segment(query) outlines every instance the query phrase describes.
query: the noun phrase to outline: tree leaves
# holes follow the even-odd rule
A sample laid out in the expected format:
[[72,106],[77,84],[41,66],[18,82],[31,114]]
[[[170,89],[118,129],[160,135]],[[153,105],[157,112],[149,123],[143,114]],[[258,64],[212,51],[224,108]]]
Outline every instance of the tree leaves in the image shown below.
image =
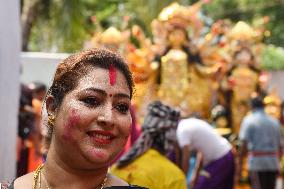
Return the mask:
[[[105,28],[112,26],[121,27],[123,17],[128,15],[131,19],[130,25],[137,24],[143,28],[148,36],[151,36],[151,31],[150,24],[153,19],[157,17],[161,9],[175,1],[172,0],[120,0],[40,0],[39,14],[33,26],[28,48],[32,51],[74,52],[82,48],[84,41],[91,38],[91,33],[96,29],[94,24],[90,23],[90,16],[95,15],[98,22]],[[265,43],[272,43],[280,46],[284,46],[284,26],[282,23],[284,19],[284,4],[283,0],[273,0],[269,1],[265,0],[213,0],[204,6],[205,13],[214,20],[227,18],[235,22],[242,20],[252,23],[257,19],[266,15],[270,17],[270,21],[266,28],[271,32],[271,36],[265,39]],[[178,0],[177,2],[185,5],[192,4],[196,0]]]

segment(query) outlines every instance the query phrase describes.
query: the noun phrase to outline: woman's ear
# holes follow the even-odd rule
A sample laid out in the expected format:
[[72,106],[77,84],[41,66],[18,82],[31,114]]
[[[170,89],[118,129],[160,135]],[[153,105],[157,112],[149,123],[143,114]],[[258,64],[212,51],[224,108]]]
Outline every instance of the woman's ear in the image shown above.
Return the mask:
[[54,116],[56,112],[55,113],[56,109],[55,100],[53,96],[52,95],[48,95],[46,98],[46,108],[48,115],[52,115]]

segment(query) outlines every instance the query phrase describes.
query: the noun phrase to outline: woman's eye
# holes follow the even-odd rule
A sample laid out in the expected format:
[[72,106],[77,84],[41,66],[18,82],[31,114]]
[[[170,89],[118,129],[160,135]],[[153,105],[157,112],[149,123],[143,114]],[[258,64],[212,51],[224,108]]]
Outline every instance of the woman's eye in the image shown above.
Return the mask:
[[118,104],[118,106],[117,104],[115,108],[120,112],[120,113],[125,114],[129,111],[129,105],[125,104]]
[[86,105],[91,106],[98,106],[100,104],[98,100],[97,99],[97,98],[92,97],[88,97],[86,98],[85,98],[82,100]]

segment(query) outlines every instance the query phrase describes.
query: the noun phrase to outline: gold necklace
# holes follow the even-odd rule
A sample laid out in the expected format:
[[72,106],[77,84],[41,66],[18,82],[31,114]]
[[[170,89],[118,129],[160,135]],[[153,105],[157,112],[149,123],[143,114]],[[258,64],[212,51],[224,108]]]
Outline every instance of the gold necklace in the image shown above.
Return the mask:
[[40,183],[39,180],[40,182],[41,180],[40,175],[40,173],[42,169],[44,164],[40,164],[42,165],[38,166],[34,173],[33,182],[33,184],[32,189],[36,189],[36,187],[37,183],[39,182],[39,188],[40,187],[41,189],[41,182]]
[[[48,183],[45,177],[45,176],[44,172],[43,174],[42,171],[44,164],[40,164],[42,165],[38,166],[34,173],[33,182],[33,184],[32,189],[36,189],[36,187],[38,182],[39,188],[40,189],[41,189],[41,179],[42,173],[43,175],[43,177],[45,181],[47,188],[47,189],[51,189],[51,187],[49,187]],[[103,181],[100,185],[100,189],[103,189],[104,188],[108,178],[107,177],[107,173]],[[94,188],[96,189],[98,187]]]

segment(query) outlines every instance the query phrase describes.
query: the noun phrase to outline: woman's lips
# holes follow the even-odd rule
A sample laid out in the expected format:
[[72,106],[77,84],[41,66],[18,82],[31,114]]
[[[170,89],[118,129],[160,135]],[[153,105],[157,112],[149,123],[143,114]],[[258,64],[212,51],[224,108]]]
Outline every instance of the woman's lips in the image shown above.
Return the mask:
[[87,133],[90,138],[91,136],[91,139],[97,143],[102,144],[110,144],[115,137],[116,136],[112,133],[108,131],[96,130],[91,130],[93,131],[88,131]]

